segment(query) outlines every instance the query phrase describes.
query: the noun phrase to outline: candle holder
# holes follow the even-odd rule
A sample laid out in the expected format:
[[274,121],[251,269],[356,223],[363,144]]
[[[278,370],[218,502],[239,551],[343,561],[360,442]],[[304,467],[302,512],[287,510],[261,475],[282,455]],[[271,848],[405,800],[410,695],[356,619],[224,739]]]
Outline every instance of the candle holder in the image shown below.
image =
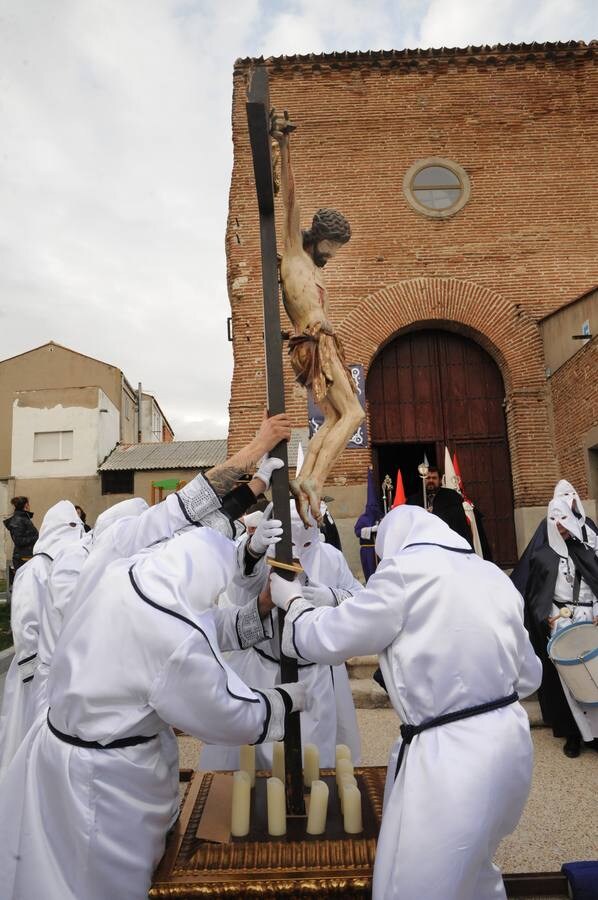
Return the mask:
[[255,787],[251,793],[251,817],[249,833],[244,837],[231,837],[227,842],[217,843],[198,839],[196,835],[217,773],[193,772],[177,824],[170,837],[149,895],[152,900],[156,898],[226,898],[230,900],[244,900],[249,896],[277,898],[304,896],[342,900],[364,900],[371,896],[371,878],[380,823],[386,771],[385,767],[355,767],[354,776],[361,794],[363,830],[357,834],[346,834],[334,769],[321,769],[320,778],[328,787],[329,797],[325,831],[317,835],[308,834],[306,817],[288,817],[286,834],[274,838],[268,834],[267,805],[267,782],[271,772],[257,772]]

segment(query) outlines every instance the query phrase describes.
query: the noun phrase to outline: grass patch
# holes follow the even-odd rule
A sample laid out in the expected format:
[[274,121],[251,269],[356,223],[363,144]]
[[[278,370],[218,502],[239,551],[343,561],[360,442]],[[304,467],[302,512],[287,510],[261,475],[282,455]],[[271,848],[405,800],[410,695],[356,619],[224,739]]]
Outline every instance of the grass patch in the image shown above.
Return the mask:
[[12,646],[13,642],[12,638],[12,634],[10,626],[10,610],[8,604],[4,603],[0,603],[0,651]]

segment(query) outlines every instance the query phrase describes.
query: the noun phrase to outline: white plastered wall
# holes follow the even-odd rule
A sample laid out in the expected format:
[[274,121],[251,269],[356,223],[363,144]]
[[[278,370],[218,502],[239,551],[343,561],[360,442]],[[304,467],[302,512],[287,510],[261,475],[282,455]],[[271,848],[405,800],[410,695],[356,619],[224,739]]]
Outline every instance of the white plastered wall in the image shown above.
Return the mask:
[[[25,405],[17,397],[13,404],[12,459],[12,478],[51,478],[96,475],[98,466],[119,440],[119,411],[100,388],[96,388],[97,401],[93,406],[64,405],[57,403],[48,406],[36,405]],[[71,460],[58,460],[34,461],[34,436],[36,432],[50,432],[55,431],[73,431],[73,450]]]

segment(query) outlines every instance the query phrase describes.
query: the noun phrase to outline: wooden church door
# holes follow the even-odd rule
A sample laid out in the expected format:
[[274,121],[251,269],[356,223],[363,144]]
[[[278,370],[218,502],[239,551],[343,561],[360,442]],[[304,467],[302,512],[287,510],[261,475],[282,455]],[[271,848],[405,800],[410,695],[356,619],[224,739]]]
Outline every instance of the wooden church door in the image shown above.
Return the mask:
[[456,333],[440,330],[420,330],[401,335],[386,345],[373,362],[367,377],[367,393],[370,418],[370,437],[379,461],[383,458],[386,466],[393,456],[412,459],[414,446],[434,447],[437,465],[444,469],[444,445],[448,446],[452,455],[456,450],[466,491],[484,516],[484,524],[496,563],[503,566],[513,565],[517,558],[513,513],[513,501],[510,459],[504,411],[505,391],[501,373],[491,356],[476,342]]

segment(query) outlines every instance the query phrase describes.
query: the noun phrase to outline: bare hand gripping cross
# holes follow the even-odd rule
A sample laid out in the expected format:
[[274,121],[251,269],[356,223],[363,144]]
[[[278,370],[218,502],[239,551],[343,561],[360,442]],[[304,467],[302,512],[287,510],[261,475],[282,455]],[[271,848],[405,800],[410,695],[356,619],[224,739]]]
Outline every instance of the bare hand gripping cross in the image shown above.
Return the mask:
[[322,208],[315,213],[310,230],[302,231],[290,158],[290,133],[293,129],[286,116],[273,111],[271,117],[271,133],[280,146],[282,198],[285,210],[285,237],[281,268],[284,307],[295,329],[289,343],[291,362],[299,383],[312,389],[314,399],[324,413],[324,421],[310,442],[300,474],[290,485],[300,517],[308,526],[308,508],[318,522],[320,518],[320,501],[325,482],[334,463],[363,419],[363,410],[357,398],[354,383],[346,363],[342,345],[328,320],[329,304],[322,270],[326,264],[351,237],[350,224],[339,211]]

